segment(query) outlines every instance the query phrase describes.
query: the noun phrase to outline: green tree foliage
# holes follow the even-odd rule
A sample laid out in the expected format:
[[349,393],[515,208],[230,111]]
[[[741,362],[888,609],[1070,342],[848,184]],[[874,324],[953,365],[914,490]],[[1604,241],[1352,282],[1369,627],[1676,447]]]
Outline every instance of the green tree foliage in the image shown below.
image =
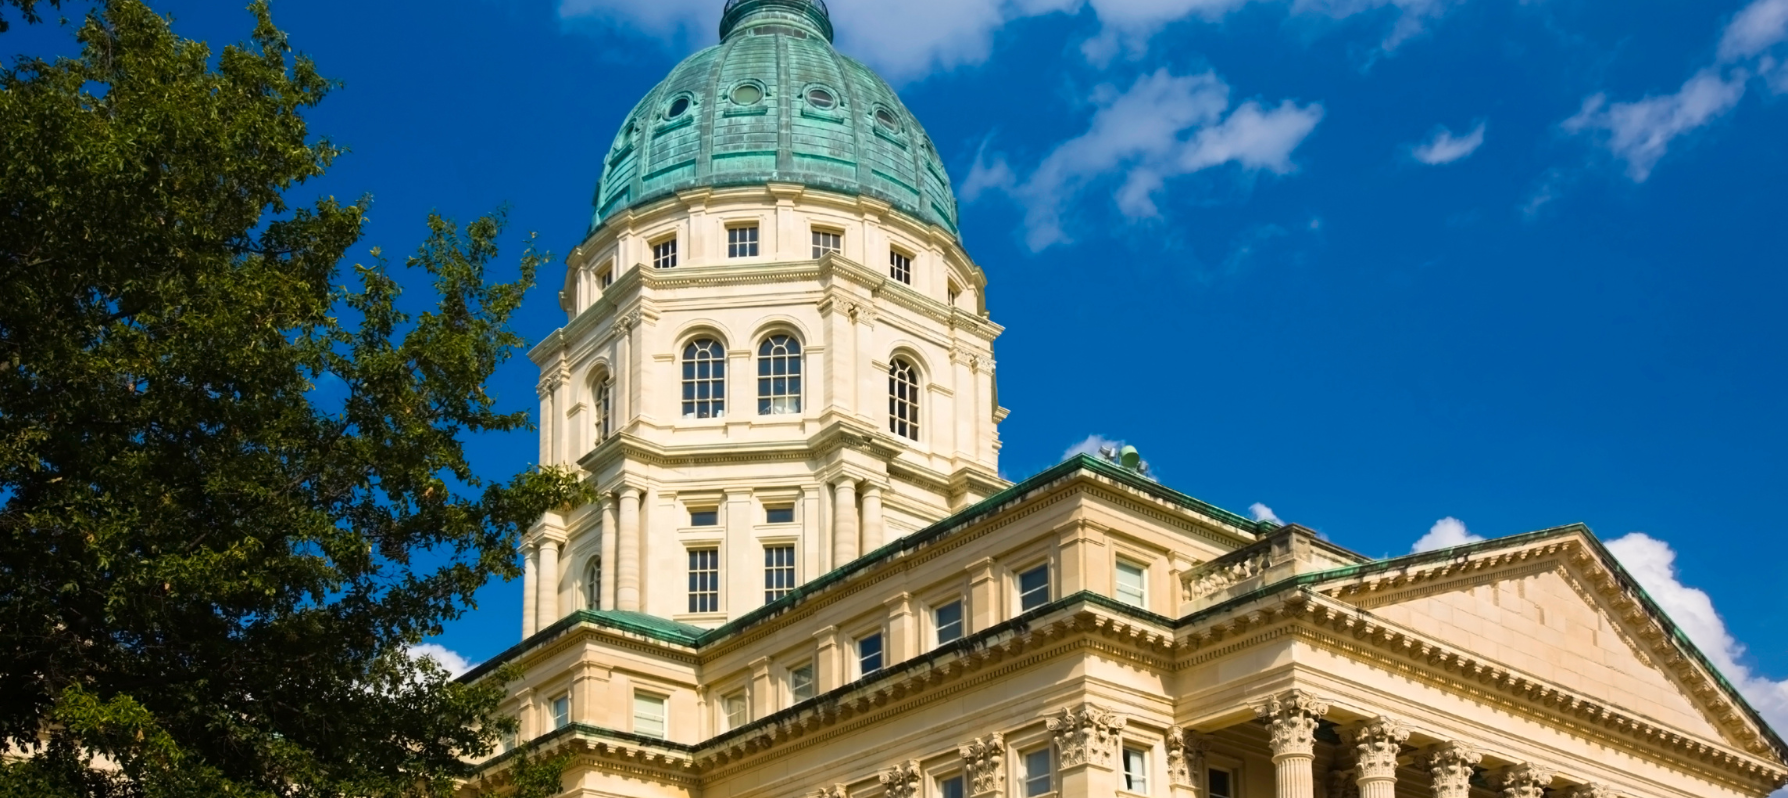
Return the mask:
[[[79,58],[20,61],[0,73],[0,563],[0,750],[27,754],[0,762],[0,796],[379,796],[448,794],[513,722],[495,716],[503,675],[466,685],[405,650],[472,606],[473,593],[492,577],[514,578],[518,535],[546,509],[581,499],[571,474],[537,469],[496,484],[477,479],[461,451],[465,435],[526,429],[526,413],[500,413],[482,385],[522,342],[508,324],[546,255],[528,247],[517,282],[489,281],[502,219],[482,218],[462,229],[438,216],[408,268],[433,280],[432,310],[412,315],[399,310],[400,285],[381,260],[343,276],[337,265],[361,236],[367,206],[326,200],[289,208],[284,194],[324,172],[340,150],[309,135],[303,115],[332,88],[273,25],[265,2],[254,3],[252,40],[217,53],[179,36],[139,0],[104,0],[78,29]],[[514,783],[540,795],[556,791],[557,763],[521,754]],[[341,400],[322,403],[315,386],[326,381]],[[0,0],[29,11],[31,0]]]
[[61,0],[0,0],[0,33],[6,32],[9,28],[9,24],[5,16],[6,6],[16,7],[27,22],[37,22],[42,21],[38,4],[42,2],[53,9],[60,6]]

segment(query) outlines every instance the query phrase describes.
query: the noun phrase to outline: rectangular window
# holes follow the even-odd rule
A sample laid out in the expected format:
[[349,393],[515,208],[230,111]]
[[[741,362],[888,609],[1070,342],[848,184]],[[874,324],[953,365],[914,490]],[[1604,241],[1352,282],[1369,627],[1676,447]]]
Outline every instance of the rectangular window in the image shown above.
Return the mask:
[[722,699],[725,723],[728,730],[739,728],[748,722],[748,705],[745,693],[741,691],[727,696]]
[[805,663],[790,670],[790,692],[792,702],[797,703],[813,698],[816,692],[814,667],[812,663]]
[[559,695],[552,700],[551,707],[553,729],[561,729],[569,724],[569,711],[570,705],[568,693]]
[[962,776],[954,776],[939,780],[938,785],[938,798],[966,798],[964,780]]
[[1045,563],[1020,574],[1018,580],[1021,611],[1028,611],[1047,604],[1050,600],[1050,583],[1048,565]]
[[890,277],[904,284],[910,285],[912,281],[912,262],[911,257],[896,250],[890,250]]
[[690,514],[691,522],[691,526],[701,527],[704,526],[718,526],[719,522],[717,509],[705,509],[701,510],[691,510]]
[[673,237],[652,245],[653,251],[653,266],[658,269],[671,268],[677,266],[677,240]]
[[613,406],[614,384],[613,379],[604,379],[598,386],[596,390],[596,399],[598,419],[598,442],[608,439],[613,433]]
[[1233,774],[1229,771],[1210,767],[1207,772],[1207,792],[1210,798],[1234,798]]
[[859,677],[866,677],[880,671],[883,666],[883,642],[881,633],[874,633],[858,639],[857,644]]
[[953,307],[957,304],[960,293],[960,288],[953,282],[947,283],[947,303]]
[[781,598],[791,591],[795,583],[795,548],[792,544],[764,547],[764,576],[765,602],[769,603]]
[[1046,747],[1026,754],[1023,758],[1024,772],[1024,795],[1028,798],[1045,795],[1052,791],[1052,751]]
[[1147,608],[1146,571],[1143,566],[1128,561],[1118,560],[1116,571],[1116,599],[1124,603],[1141,608]]
[[1147,794],[1147,776],[1148,762],[1147,753],[1143,750],[1135,748],[1124,748],[1122,754],[1123,777],[1124,789],[1129,792],[1140,794]]
[[667,736],[666,723],[665,698],[642,693],[634,693],[633,730],[635,734],[662,739]]
[[842,253],[842,233],[813,230],[812,235],[812,258],[817,259],[828,253]]
[[758,245],[759,227],[755,225],[732,227],[727,228],[728,240],[728,258],[756,257],[758,253]]
[[766,507],[766,524],[779,524],[794,523],[794,507],[790,505],[789,506],[771,507]]
[[612,285],[614,279],[612,267],[601,270],[598,275],[597,279],[599,288],[605,289]]
[[688,612],[697,613],[718,612],[719,561],[717,548],[703,548],[688,550]]
[[953,641],[963,637],[963,606],[961,601],[954,601],[937,607],[934,611],[934,624],[936,632],[936,641],[939,646]]

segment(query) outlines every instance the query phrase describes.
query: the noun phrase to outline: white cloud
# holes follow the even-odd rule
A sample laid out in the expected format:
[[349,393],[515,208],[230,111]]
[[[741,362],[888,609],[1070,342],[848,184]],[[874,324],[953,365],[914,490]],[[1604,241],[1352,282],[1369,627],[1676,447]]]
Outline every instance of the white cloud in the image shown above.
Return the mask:
[[1154,200],[1169,179],[1232,162],[1249,171],[1263,170],[1283,174],[1293,170],[1290,154],[1311,132],[1324,114],[1320,104],[1298,105],[1287,99],[1271,109],[1251,100],[1230,111],[1230,87],[1212,72],[1177,77],[1164,69],[1140,78],[1127,91],[1101,85],[1090,98],[1097,107],[1087,132],[1059,144],[1021,181],[1002,156],[981,154],[966,181],[964,195],[971,199],[990,190],[1001,190],[1025,209],[1026,242],[1034,252],[1070,240],[1062,216],[1067,205],[1096,180],[1116,175],[1123,178],[1113,197],[1120,213],[1133,220],[1160,215]]
[[1676,554],[1669,544],[1641,533],[1633,533],[1606,543],[1607,548],[1657,604],[1764,717],[1776,729],[1788,729],[1788,680],[1773,680],[1756,673],[1742,662],[1746,648],[1729,633],[1707,592],[1682,584],[1674,564]]
[[1719,47],[1720,60],[1729,62],[1756,56],[1788,38],[1788,0],[1757,0],[1736,14],[1724,31]]
[[1061,459],[1066,460],[1077,455],[1082,454],[1099,457],[1101,448],[1109,446],[1120,450],[1125,441],[1110,439],[1098,434],[1094,434],[1066,449]]
[[[864,60],[895,81],[915,79],[935,71],[980,63],[990,55],[995,32],[1014,21],[1057,13],[1079,13],[1088,9],[1099,24],[1099,31],[1080,45],[1088,61],[1101,66],[1120,54],[1135,57],[1145,52],[1152,37],[1170,24],[1184,20],[1219,21],[1236,10],[1255,2],[1287,6],[1289,14],[1341,18],[1388,9],[1396,19],[1378,47],[1387,52],[1420,33],[1462,0],[909,0],[899,3],[876,0],[836,0],[829,5],[841,49]],[[651,37],[706,42],[718,23],[720,0],[559,0],[559,13],[562,19],[587,19],[610,25],[633,28]]]
[[1284,523],[1274,512],[1269,506],[1257,502],[1249,506],[1249,511],[1253,519],[1258,522],[1265,521],[1281,525]]
[[1674,139],[1703,127],[1733,109],[1744,94],[1746,77],[1741,71],[1730,78],[1723,77],[1718,70],[1708,67],[1692,77],[1675,93],[1628,102],[1608,103],[1605,95],[1598,94],[1587,99],[1578,114],[1563,122],[1563,129],[1572,133],[1588,133],[1597,137],[1610,153],[1627,164],[1627,175],[1635,182],[1645,182]]
[[1410,153],[1415,160],[1426,165],[1442,165],[1456,162],[1472,155],[1484,142],[1487,122],[1480,120],[1470,132],[1462,136],[1456,136],[1449,130],[1443,127],[1437,128],[1427,141],[1412,147]]
[[455,678],[469,671],[475,664],[456,652],[434,643],[425,643],[407,647],[406,651],[412,659],[430,658]]
[[1463,522],[1453,517],[1446,517],[1436,522],[1427,533],[1412,546],[1412,553],[1419,553],[1468,544],[1485,540],[1482,536],[1471,533]]

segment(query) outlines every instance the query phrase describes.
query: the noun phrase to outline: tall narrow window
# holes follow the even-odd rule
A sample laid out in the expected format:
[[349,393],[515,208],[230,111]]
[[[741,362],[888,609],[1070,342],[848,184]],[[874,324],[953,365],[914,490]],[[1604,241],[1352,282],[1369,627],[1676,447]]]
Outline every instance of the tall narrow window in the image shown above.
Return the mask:
[[605,289],[612,285],[614,278],[614,271],[612,267],[607,267],[598,273],[597,281],[599,288]]
[[1128,561],[1118,560],[1116,570],[1116,598],[1120,601],[1141,608],[1147,608],[1146,571],[1143,566]]
[[1023,758],[1024,772],[1024,795],[1028,798],[1045,795],[1052,791],[1052,750],[1046,747],[1025,754]]
[[966,798],[964,779],[960,776],[954,776],[938,780],[938,798]]
[[905,358],[895,358],[889,369],[889,429],[896,434],[914,440],[919,440],[919,382],[918,371]]
[[960,600],[950,602],[937,607],[934,611],[934,624],[937,644],[941,645],[958,639],[963,636],[963,605]]
[[1227,770],[1215,768],[1210,768],[1207,772],[1207,792],[1210,798],[1235,798],[1233,774]]
[[569,693],[559,695],[552,700],[551,707],[553,729],[561,729],[569,724],[569,710],[570,706]]
[[652,245],[653,253],[653,267],[659,269],[672,268],[678,265],[677,240],[673,237]]
[[912,261],[911,257],[897,250],[890,250],[890,277],[904,284],[912,284]]
[[798,703],[813,698],[816,692],[814,667],[812,663],[805,663],[790,670],[789,684],[792,703]]
[[728,258],[757,257],[758,251],[759,227],[754,224],[747,226],[727,227],[728,241]]
[[1018,578],[1019,596],[1022,611],[1028,611],[1047,604],[1050,600],[1050,582],[1048,564],[1043,564],[1021,573]]
[[718,600],[719,570],[718,550],[713,548],[703,548],[688,550],[688,612],[695,613],[719,612]]
[[585,608],[591,610],[601,610],[601,601],[602,585],[601,581],[602,569],[602,561],[600,555],[591,556],[586,566],[584,582],[585,592]]
[[613,409],[614,389],[613,378],[605,377],[596,385],[595,400],[597,415],[597,443],[606,440],[613,434]]
[[858,673],[860,677],[866,677],[880,671],[883,666],[883,641],[882,636],[879,632],[867,635],[857,640],[858,666]]
[[817,230],[812,230],[812,258],[817,259],[828,253],[842,253],[842,233]]
[[725,415],[725,352],[721,344],[713,339],[704,338],[688,343],[683,351],[682,384],[682,414],[684,418],[717,418]]
[[736,729],[748,723],[748,704],[745,692],[741,691],[725,696],[722,700],[725,723],[727,730]]
[[953,307],[956,306],[961,293],[959,287],[952,281],[947,284],[947,303]]
[[636,692],[634,696],[633,727],[634,733],[642,736],[662,739],[667,736],[666,723],[665,701],[663,697]]
[[799,341],[788,335],[776,334],[763,340],[758,350],[758,414],[763,415],[796,414],[801,413],[802,370],[801,346]]
[[773,602],[783,597],[794,587],[795,578],[794,545],[765,546],[764,573],[765,603]]
[[1147,794],[1148,790],[1147,778],[1148,760],[1146,751],[1138,748],[1125,747],[1122,752],[1122,760],[1124,789],[1129,792],[1139,794]]

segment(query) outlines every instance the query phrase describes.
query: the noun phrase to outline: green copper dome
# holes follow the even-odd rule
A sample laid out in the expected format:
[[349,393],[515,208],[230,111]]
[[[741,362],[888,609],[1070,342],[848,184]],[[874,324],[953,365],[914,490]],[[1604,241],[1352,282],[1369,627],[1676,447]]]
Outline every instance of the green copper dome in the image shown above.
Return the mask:
[[920,220],[957,232],[957,211],[947,174],[928,136],[887,83],[861,63],[840,54],[832,47],[832,25],[821,0],[730,0],[720,25],[721,43],[686,58],[632,110],[609,149],[595,199],[593,228],[622,210],[692,188],[791,183],[877,198]]

